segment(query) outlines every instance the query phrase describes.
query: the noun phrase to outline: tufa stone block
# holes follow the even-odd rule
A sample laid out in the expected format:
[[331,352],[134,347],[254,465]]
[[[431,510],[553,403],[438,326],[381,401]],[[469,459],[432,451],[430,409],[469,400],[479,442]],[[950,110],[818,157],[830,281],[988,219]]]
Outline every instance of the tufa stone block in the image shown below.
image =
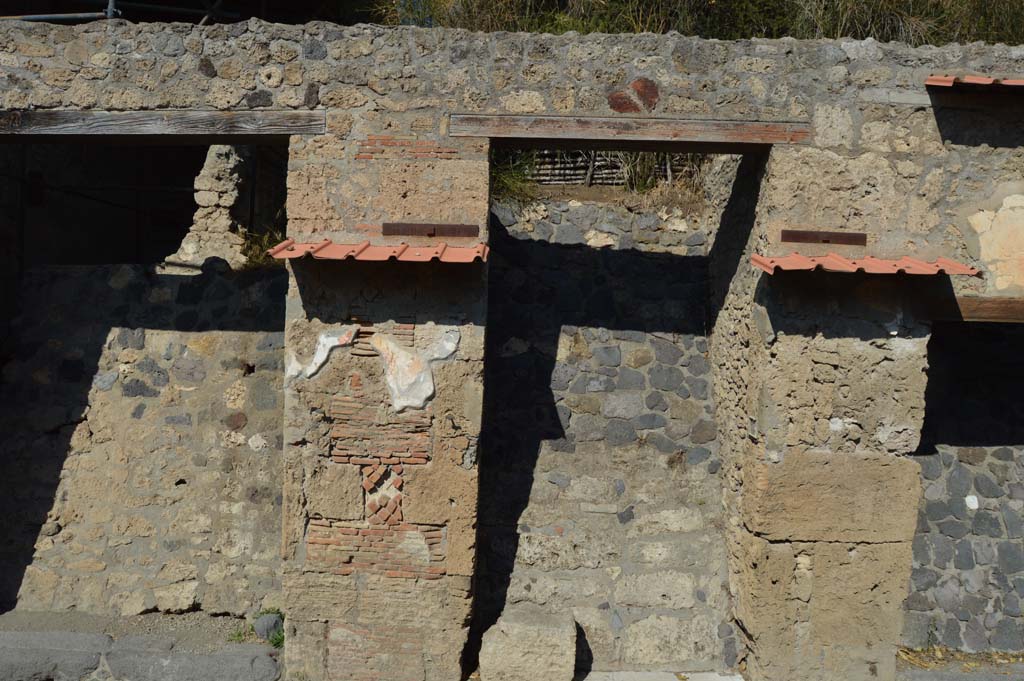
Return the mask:
[[788,451],[780,464],[759,462],[754,468],[752,483],[744,499],[744,517],[753,532],[768,539],[797,541],[892,542],[910,542],[913,538],[920,490],[919,467],[913,460],[885,455],[840,455],[822,452]]
[[573,677],[575,668],[576,628],[573,618],[569,613],[551,614],[536,608],[523,605],[507,607],[495,625],[484,633],[479,657],[481,681],[535,681],[540,678],[549,681],[570,681]]
[[361,475],[358,467],[344,464],[323,463],[312,471],[306,481],[306,493],[310,515],[341,520],[354,520],[363,518],[363,491],[361,485]]

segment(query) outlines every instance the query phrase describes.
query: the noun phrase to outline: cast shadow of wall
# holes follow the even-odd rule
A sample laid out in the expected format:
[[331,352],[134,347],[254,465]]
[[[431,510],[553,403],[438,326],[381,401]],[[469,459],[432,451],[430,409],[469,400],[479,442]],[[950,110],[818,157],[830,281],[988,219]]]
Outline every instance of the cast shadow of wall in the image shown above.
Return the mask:
[[1024,93],[994,91],[987,88],[957,89],[929,88],[929,96],[942,141],[961,146],[976,146],[987,145],[994,148],[1015,149],[1024,145],[1024,128],[1021,124],[1021,111],[1024,107]]
[[[512,237],[492,214],[484,405],[480,465],[480,498],[474,617],[464,659],[464,670],[475,670],[482,634],[495,623],[505,606],[518,546],[518,526],[528,503],[541,446],[557,451],[575,452],[575,441],[565,431],[551,385],[562,381],[563,366],[556,359],[559,337],[587,327],[607,329],[615,340],[643,340],[643,334],[665,333],[707,336],[725,298],[725,290],[742,261],[753,226],[767,155],[759,154],[742,158],[709,256],[698,257],[629,250],[596,249],[585,245],[564,245]],[[584,635],[578,639],[577,669],[588,672],[592,656]]]
[[[72,447],[72,436],[88,412],[90,391],[97,380],[108,390],[117,390],[127,411],[157,394],[168,373],[154,364],[152,373],[136,373],[131,381],[114,381],[97,374],[103,353],[143,349],[146,330],[203,331],[283,332],[287,278],[284,269],[229,272],[222,260],[211,258],[195,276],[156,273],[153,267],[125,265],[40,268],[26,272],[17,291],[17,314],[0,352],[0,452],[5,470],[0,480],[0,516],[4,519],[0,533],[0,612],[14,607],[25,572],[32,563],[36,539],[57,531],[46,519],[53,506],[61,474]],[[238,371],[282,372],[280,358],[267,364],[264,358],[237,357]],[[111,329],[120,329],[108,344]],[[279,355],[282,344],[270,349]]]
[[[821,271],[778,271],[773,275],[760,277],[753,300],[764,310],[766,328],[775,333],[833,338],[848,338],[866,341],[889,338],[895,335],[906,337],[925,337],[933,319],[951,315],[957,311],[955,292],[948,276],[894,275],[876,275],[861,273],[837,273]],[[761,314],[754,310],[755,323]]]
[[936,324],[928,346],[929,376],[925,400],[925,417],[918,454],[933,454],[938,444],[965,447],[1024,446],[1024,400],[1020,399],[1020,377],[1024,375],[1024,359],[1020,351],[1024,343],[1024,324],[946,322]]

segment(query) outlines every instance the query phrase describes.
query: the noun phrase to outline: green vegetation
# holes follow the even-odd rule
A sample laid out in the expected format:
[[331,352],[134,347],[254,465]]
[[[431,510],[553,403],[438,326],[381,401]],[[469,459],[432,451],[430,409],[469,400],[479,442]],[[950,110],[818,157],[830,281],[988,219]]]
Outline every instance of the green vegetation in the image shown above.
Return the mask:
[[534,155],[531,151],[511,150],[500,150],[496,149],[492,151],[490,168],[491,196],[505,201],[524,202],[531,200],[535,194],[535,185],[532,179],[532,173],[534,161]]
[[802,38],[872,37],[881,41],[899,40],[913,44],[983,41],[1024,44],[1024,6],[1021,0],[376,0],[376,19],[384,23],[448,26],[483,31],[520,31],[562,33],[569,31],[618,33],[679,31],[684,34],[723,39],[795,37]]
[[274,267],[283,266],[281,261],[276,260],[267,254],[267,251],[284,240],[283,232],[275,228],[268,231],[262,232],[245,230],[240,232],[243,239],[242,252],[246,259],[246,268]]
[[[374,17],[380,23],[454,27],[478,31],[519,31],[545,33],[624,33],[677,31],[683,34],[722,39],[773,38],[874,38],[880,41],[902,41],[912,45],[978,42],[1024,44],[1024,0],[369,0],[375,4]],[[492,155],[492,195],[507,200],[525,201],[534,197],[533,152],[499,151]],[[656,168],[664,160],[652,153],[620,154],[624,186],[632,193],[644,193],[661,185]],[[672,183],[695,189],[699,187],[703,160],[695,156],[686,174]]]
[[284,614],[279,607],[268,607],[261,609],[256,615],[256,619],[264,615],[271,614],[279,615],[284,620]]
[[234,643],[242,643],[251,640],[252,635],[252,629],[251,625],[239,625],[228,637],[228,641]]
[[279,630],[281,631],[276,631],[271,634],[269,640],[268,639],[269,644],[275,648],[279,649],[283,648],[285,639],[285,635],[283,630]]

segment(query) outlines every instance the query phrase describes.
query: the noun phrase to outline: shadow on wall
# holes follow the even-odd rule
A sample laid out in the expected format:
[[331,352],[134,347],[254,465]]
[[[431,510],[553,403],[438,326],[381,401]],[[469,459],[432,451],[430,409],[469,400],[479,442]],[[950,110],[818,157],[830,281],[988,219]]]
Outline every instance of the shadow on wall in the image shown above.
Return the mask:
[[1024,357],[1021,353],[1021,343],[1024,339],[1024,325],[989,323],[958,323],[936,324],[928,349],[930,368],[925,400],[926,408],[921,443],[917,454],[933,454],[938,445],[965,447],[1020,447],[1024,442],[1024,400],[1020,399],[1021,390],[1020,377],[1024,375]]
[[4,518],[0,539],[0,611],[14,607],[27,567],[32,564],[36,540],[59,533],[60,528],[48,521],[67,456],[72,450],[76,429],[89,410],[90,390],[119,390],[127,406],[155,396],[167,379],[167,371],[154,365],[140,373],[140,361],[131,380],[118,381],[117,370],[97,374],[103,351],[141,350],[147,329],[182,332],[231,331],[282,332],[287,279],[284,270],[229,272],[221,261],[210,259],[196,276],[162,275],[150,267],[131,265],[42,268],[27,271],[18,293],[18,315],[12,322],[13,331],[0,351],[0,444],[4,473],[0,481],[0,517]]
[[946,90],[942,88],[931,88],[929,94],[940,135],[944,142],[962,146],[979,146],[986,145],[996,148],[1016,149],[1024,145],[1024,128],[1020,124],[1020,111],[1024,104],[1024,96],[1017,92],[997,92],[986,88]]
[[951,282],[947,276],[875,275],[860,273],[832,273],[821,271],[780,271],[773,275],[760,277],[754,298],[768,316],[764,319],[756,309],[754,320],[761,328],[762,335],[779,333],[840,339],[847,338],[865,341],[888,338],[897,335],[906,338],[922,338],[927,335],[929,322],[938,313],[946,313],[956,309],[955,296]]
[[[476,595],[471,636],[465,655],[465,669],[475,669],[481,637],[497,620],[505,606],[518,547],[520,519],[527,506],[542,442],[556,451],[574,452],[576,443],[566,433],[552,387],[567,389],[566,365],[556,361],[560,336],[571,336],[579,328],[607,329],[616,340],[643,340],[643,334],[666,333],[707,336],[724,298],[724,292],[741,262],[752,228],[767,156],[745,156],[740,165],[709,256],[698,257],[560,244],[514,238],[492,214],[490,231],[492,251],[490,275],[483,425],[481,438],[480,495]],[[582,629],[578,629],[577,669],[590,669],[590,651]]]

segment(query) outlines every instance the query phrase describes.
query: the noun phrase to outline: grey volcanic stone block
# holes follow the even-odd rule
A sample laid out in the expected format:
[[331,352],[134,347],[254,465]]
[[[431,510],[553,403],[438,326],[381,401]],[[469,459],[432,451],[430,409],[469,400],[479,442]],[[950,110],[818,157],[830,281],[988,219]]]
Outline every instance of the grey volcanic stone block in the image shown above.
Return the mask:
[[105,635],[64,632],[0,632],[0,681],[49,681],[53,679],[79,679],[93,671],[99,666],[101,655],[109,651],[111,647],[111,638]]
[[496,624],[484,633],[479,657],[481,681],[570,681],[574,676],[576,645],[576,625],[571,615],[564,612],[555,614],[522,605],[507,607]]
[[280,614],[272,613],[268,613],[258,617],[253,624],[253,628],[256,634],[264,640],[269,640],[274,634],[283,632],[283,619]]
[[114,651],[105,657],[113,678],[133,681],[181,681],[185,679],[192,681],[276,681],[280,676],[280,669],[273,648],[261,645],[242,644],[228,646],[215,654],[201,655],[186,653],[157,653],[126,650]]

